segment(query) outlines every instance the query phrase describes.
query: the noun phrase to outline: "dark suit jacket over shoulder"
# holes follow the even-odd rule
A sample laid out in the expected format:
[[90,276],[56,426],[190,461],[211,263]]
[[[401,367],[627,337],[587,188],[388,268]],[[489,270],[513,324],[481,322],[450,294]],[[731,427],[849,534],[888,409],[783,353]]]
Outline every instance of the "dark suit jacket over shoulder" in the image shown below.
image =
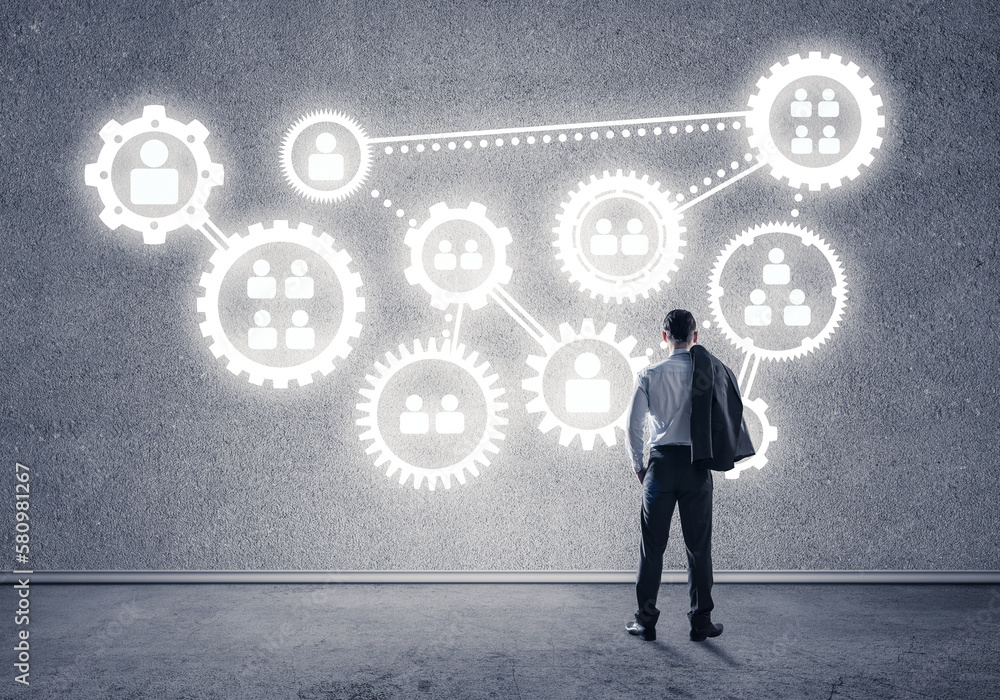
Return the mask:
[[696,344],[690,348],[693,371],[691,424],[692,464],[716,471],[727,471],[733,469],[736,462],[756,454],[743,417],[743,405],[737,380],[732,371],[705,348]]

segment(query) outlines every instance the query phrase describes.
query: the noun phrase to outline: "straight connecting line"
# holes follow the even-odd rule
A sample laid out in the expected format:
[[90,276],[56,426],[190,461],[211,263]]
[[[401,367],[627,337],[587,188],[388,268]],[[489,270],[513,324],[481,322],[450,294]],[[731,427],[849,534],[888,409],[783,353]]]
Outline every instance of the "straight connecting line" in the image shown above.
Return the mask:
[[415,135],[381,137],[369,139],[369,143],[390,143],[435,140],[481,136],[490,136],[551,131],[566,131],[607,127],[624,126],[717,119],[740,118],[748,116],[750,111],[731,112],[649,118],[550,125],[455,132],[449,132]]
[[702,194],[678,207],[673,211],[680,213],[724,189],[737,181],[763,167],[764,162],[759,162],[752,166],[714,187],[706,191]]
[[230,247],[227,242],[225,234],[216,226],[210,220],[206,220],[197,230],[201,233],[219,250],[226,250]]
[[500,286],[496,286],[489,294],[498,304],[509,315],[537,342],[544,348],[548,348],[555,343],[554,338],[515,300]]
[[454,352],[457,352],[457,348],[459,343],[459,335],[463,312],[465,305],[460,303],[457,307],[452,335],[452,339],[451,346]]
[[[754,380],[761,360],[760,356],[749,352],[745,357],[738,379],[738,383],[741,388],[742,399],[749,398],[750,390]],[[744,386],[744,380],[747,370],[751,363],[751,357],[753,361],[749,376]]]

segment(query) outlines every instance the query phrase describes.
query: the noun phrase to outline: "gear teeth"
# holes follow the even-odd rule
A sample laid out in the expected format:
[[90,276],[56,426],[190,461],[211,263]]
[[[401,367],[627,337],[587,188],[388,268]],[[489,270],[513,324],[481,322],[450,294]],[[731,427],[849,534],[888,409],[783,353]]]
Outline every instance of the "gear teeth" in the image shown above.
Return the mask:
[[[571,445],[576,433],[571,429],[561,426],[558,442],[561,446],[568,447]],[[588,449],[584,443],[581,435],[581,442],[584,449]],[[592,439],[591,441],[591,449],[592,447]]]
[[116,214],[110,207],[106,207],[102,211],[99,216],[103,223],[111,230],[116,230],[121,224],[121,217]]
[[[559,421],[549,414],[543,416],[538,429],[544,434],[551,432],[554,429],[560,426]],[[568,445],[569,441],[563,443],[561,439],[562,431],[560,431],[560,444]]]
[[[385,475],[390,478],[398,472],[400,485],[412,479],[414,489],[421,489],[424,485],[433,492],[440,480],[446,490],[452,487],[452,477],[460,484],[466,484],[465,471],[474,477],[480,476],[477,465],[489,466],[490,462],[485,453],[499,453],[499,448],[494,441],[505,438],[496,426],[507,424],[507,419],[498,414],[508,408],[507,404],[497,400],[505,391],[501,388],[492,386],[500,379],[496,374],[487,375],[489,362],[476,363],[480,357],[477,351],[465,356],[466,346],[460,343],[453,348],[450,338],[439,342],[434,338],[430,338],[425,349],[418,338],[414,340],[412,353],[406,345],[398,346],[399,358],[390,352],[386,352],[387,364],[375,363],[376,374],[365,376],[370,386],[358,389],[363,401],[356,404],[356,408],[365,415],[357,419],[356,424],[364,429],[358,437],[363,442],[371,442],[365,449],[366,454],[375,455],[375,465],[388,464]],[[467,372],[477,383],[486,401],[487,413],[486,427],[477,447],[464,459],[455,464],[440,468],[424,468],[407,463],[392,452],[382,435],[377,422],[379,398],[392,377],[406,366],[424,359],[433,359],[446,361]]]
[[164,244],[166,239],[166,232],[158,230],[147,230],[142,232],[142,236],[144,244],[149,245],[155,245]]
[[544,369],[547,359],[547,358],[543,356],[529,355],[526,359],[526,364],[540,374]]
[[207,138],[210,132],[199,120],[192,120],[188,125],[188,135],[194,137],[194,141],[202,142]]
[[101,169],[97,163],[94,163],[85,165],[85,185],[97,187],[100,177]]
[[123,129],[123,125],[113,119],[107,122],[102,128],[99,133],[99,135],[105,143],[109,143],[113,141],[114,137],[120,133]]
[[751,401],[744,398],[744,409],[748,409],[755,414],[762,428],[762,438],[760,444],[756,449],[756,454],[736,464],[734,469],[724,473],[726,479],[737,479],[742,472],[752,467],[761,470],[768,462],[766,455],[769,446],[778,439],[778,429],[769,423],[767,416],[768,405],[763,399],[758,398]]
[[602,439],[608,447],[614,447],[617,443],[616,433],[613,428],[606,428],[598,432],[598,434]]

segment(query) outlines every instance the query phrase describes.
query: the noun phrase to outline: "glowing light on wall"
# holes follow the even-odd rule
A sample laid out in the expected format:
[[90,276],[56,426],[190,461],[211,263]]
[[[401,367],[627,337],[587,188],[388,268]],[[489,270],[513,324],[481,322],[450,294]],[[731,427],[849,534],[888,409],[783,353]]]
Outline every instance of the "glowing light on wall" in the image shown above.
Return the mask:
[[[838,56],[812,53],[772,65],[742,111],[370,138],[358,120],[336,110],[322,109],[296,119],[284,135],[278,161],[288,185],[303,198],[331,205],[355,195],[384,161],[427,151],[461,153],[493,149],[743,131],[749,147],[694,184],[671,193],[653,174],[618,171],[593,175],[552,205],[554,261],[580,293],[616,305],[641,303],[666,285],[684,260],[684,212],[764,168],[796,190],[834,189],[872,164],[886,122],[872,81]],[[460,342],[461,326],[481,307],[495,302],[541,351],[526,355],[522,388],[531,395],[525,411],[539,415],[539,431],[556,435],[560,445],[592,451],[599,442],[615,446],[636,372],[649,363],[653,350],[635,354],[636,339],[606,321],[567,319],[553,335],[505,288],[514,274],[507,251],[517,238],[480,203],[431,201],[422,222],[410,217],[402,244],[409,248],[410,265],[400,273],[450,325],[438,338],[405,339],[367,374],[359,403],[360,442],[386,474],[416,488],[464,484],[500,450],[507,418],[500,378],[489,371],[488,349],[470,349]],[[99,133],[105,145],[83,174],[105,205],[100,218],[113,231],[123,226],[140,233],[147,244],[163,244],[168,233],[186,225],[201,232],[216,249],[201,280],[200,326],[212,352],[233,373],[274,390],[307,384],[335,370],[362,333],[363,285],[348,252],[329,236],[304,223],[253,224],[246,236],[227,235],[211,222],[206,206],[213,187],[223,184],[223,166],[212,162],[205,144],[209,131],[196,120],[186,125],[167,116],[163,106],[149,105],[138,118],[121,125],[112,119]],[[840,325],[847,299],[846,275],[834,250],[803,225],[785,222],[763,224],[742,232],[724,246],[709,277],[709,303],[714,323],[745,356],[739,379],[748,414],[756,424],[758,453],[725,476],[735,479],[750,466],[760,470],[779,431],[767,418],[768,403],[750,393],[761,359],[791,361],[819,349]],[[404,221],[407,213],[374,188],[372,199]],[[733,270],[755,270],[751,277]]]

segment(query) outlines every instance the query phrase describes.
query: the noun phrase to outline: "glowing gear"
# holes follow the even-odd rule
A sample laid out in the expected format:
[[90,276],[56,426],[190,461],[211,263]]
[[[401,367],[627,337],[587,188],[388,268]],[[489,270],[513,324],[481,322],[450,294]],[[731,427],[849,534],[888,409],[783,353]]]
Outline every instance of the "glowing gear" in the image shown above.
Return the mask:
[[[186,124],[166,116],[164,106],[148,105],[143,108],[142,116],[122,125],[112,119],[99,131],[104,144],[95,163],[87,164],[85,168],[85,183],[96,188],[104,206],[100,219],[113,231],[123,225],[141,233],[145,244],[163,244],[167,233],[186,225],[196,229],[203,225],[209,218],[205,205],[212,188],[224,182],[224,169],[221,164],[213,163],[204,143],[210,132],[196,119]],[[115,159],[124,145],[136,137],[157,133],[171,136],[184,144],[195,161],[197,182],[190,197],[184,202],[178,202],[174,211],[164,216],[145,216],[132,211],[115,190],[112,180],[112,172]]]
[[750,410],[757,417],[762,431],[760,444],[755,447],[756,452],[753,456],[736,464],[734,469],[724,472],[726,479],[737,479],[742,471],[752,467],[761,470],[768,461],[765,455],[769,445],[777,439],[777,428],[769,423],[766,414],[768,406],[763,399],[758,398],[751,401],[743,400],[744,410]]
[[[845,177],[854,180],[859,174],[861,165],[869,166],[873,160],[873,152],[881,146],[882,138],[878,132],[885,127],[885,116],[879,113],[883,105],[881,97],[872,92],[873,83],[869,77],[859,76],[859,67],[853,63],[842,65],[840,55],[833,54],[824,59],[819,52],[809,52],[807,59],[797,55],[790,56],[786,64],[777,63],[771,67],[771,76],[761,77],[757,84],[758,92],[750,97],[748,103],[751,111],[746,118],[750,146],[757,150],[757,159],[770,165],[772,176],[778,179],[787,178],[790,186],[797,189],[805,185],[811,190],[819,190],[825,184],[832,188],[839,187]],[[797,80],[811,77],[824,77],[838,82],[846,87],[860,109],[860,132],[854,147],[835,162],[822,167],[811,167],[798,164],[782,153],[775,145],[770,123],[772,108],[776,100],[785,88]]]
[[[319,110],[299,118],[288,130],[283,138],[280,156],[280,167],[287,181],[297,193],[313,201],[322,202],[337,202],[347,198],[358,191],[368,176],[371,168],[371,146],[366,134],[357,120],[339,111]],[[293,148],[298,137],[308,128],[318,123],[330,123],[339,125],[348,131],[356,141],[359,149],[359,161],[357,169],[351,177],[339,187],[331,189],[319,189],[309,184],[297,173],[293,161]],[[324,132],[321,136],[330,136]]]
[[[580,183],[577,190],[569,194],[569,200],[561,204],[562,212],[556,216],[558,224],[553,230],[558,236],[553,245],[558,249],[555,257],[563,262],[562,271],[568,274],[570,281],[580,285],[581,290],[590,291],[592,299],[600,294],[606,303],[613,299],[620,303],[626,298],[634,302],[638,294],[648,299],[650,291],[659,291],[661,283],[669,281],[670,273],[678,269],[676,262],[683,256],[679,249],[686,244],[680,236],[686,230],[679,225],[682,216],[675,211],[676,203],[668,199],[669,192],[660,190],[658,182],[650,183],[647,175],[638,178],[634,171],[626,175],[619,169],[614,175],[604,172],[601,178],[592,175],[589,183]],[[588,259],[582,237],[582,227],[589,213],[598,205],[611,199],[627,199],[640,204],[655,220],[655,231],[652,243],[654,254],[638,271],[624,275],[615,275],[600,271]]]
[[[477,365],[478,353],[474,352],[465,357],[465,345],[459,344],[453,351],[450,340],[444,340],[439,347],[432,337],[424,349],[419,340],[414,340],[412,353],[405,345],[399,345],[399,358],[390,352],[386,353],[387,365],[375,363],[376,375],[365,376],[370,385],[359,390],[365,400],[356,407],[366,415],[356,421],[358,425],[367,428],[360,436],[360,440],[372,442],[365,450],[367,454],[377,454],[375,466],[387,465],[386,476],[390,477],[399,472],[399,484],[405,484],[412,475],[414,488],[419,490],[425,483],[429,490],[435,490],[438,480],[449,490],[453,476],[461,485],[466,483],[465,471],[474,477],[480,476],[477,465],[488,466],[490,462],[486,454],[500,451],[495,441],[505,439],[498,427],[507,423],[507,419],[499,415],[508,405],[498,400],[505,390],[494,386],[498,379],[497,374],[487,375],[488,361]],[[437,468],[429,468],[412,465],[396,455],[386,442],[378,423],[379,404],[383,391],[391,379],[405,367],[424,360],[438,360],[453,364],[457,370],[467,373],[477,384],[485,400],[486,416],[485,429],[476,446],[467,456],[454,464]]]
[[[442,310],[453,304],[467,304],[475,310],[486,304],[489,292],[511,280],[512,270],[507,262],[507,246],[513,241],[508,228],[497,226],[486,217],[486,206],[473,201],[465,208],[450,208],[443,202],[430,207],[430,216],[420,227],[408,229],[404,242],[410,249],[411,264],[405,271],[406,278],[411,285],[420,285],[431,297],[431,305]],[[466,291],[456,291],[445,289],[434,281],[426,270],[424,260],[424,248],[429,236],[438,226],[455,221],[466,221],[479,229],[491,240],[493,251],[493,267],[474,288]]]
[[537,372],[537,376],[523,379],[522,388],[537,395],[525,405],[528,413],[544,413],[538,429],[545,434],[554,428],[560,428],[559,444],[568,447],[576,436],[580,437],[582,449],[591,451],[599,435],[608,446],[616,445],[615,427],[625,430],[627,405],[620,414],[603,427],[588,429],[575,427],[560,419],[551,409],[550,402],[543,394],[544,376],[549,363],[559,350],[576,341],[583,340],[599,340],[615,348],[629,365],[633,379],[641,369],[649,364],[648,356],[631,357],[631,352],[637,344],[636,338],[629,336],[619,342],[615,340],[617,328],[610,322],[598,333],[592,319],[584,319],[579,334],[567,323],[560,324],[560,340],[547,339],[544,356],[529,355],[525,362]]
[[[829,339],[838,326],[843,315],[847,296],[846,278],[838,257],[828,245],[813,232],[797,225],[786,223],[769,223],[744,231],[728,243],[716,261],[708,284],[710,309],[717,325],[731,342],[745,352],[763,358],[784,360],[797,358],[813,351]],[[724,317],[720,300],[725,292],[721,285],[721,277],[726,264],[737,249],[753,244],[755,238],[772,233],[790,234],[799,237],[805,246],[812,246],[822,254],[831,267],[835,282],[830,291],[835,300],[834,308],[827,323],[815,337],[807,338],[797,347],[785,350],[772,350],[757,347],[753,339],[740,337]]]
[[[205,295],[197,299],[197,310],[205,315],[205,320],[200,325],[202,335],[211,339],[210,350],[216,358],[224,356],[229,360],[227,367],[233,374],[248,373],[251,384],[262,385],[265,380],[271,381],[275,389],[287,388],[289,380],[295,380],[301,386],[312,382],[313,375],[318,372],[325,376],[335,369],[335,360],[346,358],[351,351],[351,338],[358,338],[362,327],[357,318],[365,308],[365,300],[359,293],[362,282],[359,274],[350,269],[351,258],[348,253],[333,246],[334,239],[326,233],[315,233],[312,226],[301,222],[296,228],[290,228],[287,221],[275,220],[271,229],[258,224],[249,227],[249,235],[245,237],[235,235],[226,239],[228,249],[216,251],[211,258],[212,270],[203,274],[200,283]],[[343,310],[338,328],[331,341],[308,360],[296,365],[284,367],[274,367],[250,359],[235,347],[224,331],[219,309],[219,296],[224,279],[234,263],[246,253],[260,246],[278,243],[304,247],[316,254],[329,265],[340,284]]]

